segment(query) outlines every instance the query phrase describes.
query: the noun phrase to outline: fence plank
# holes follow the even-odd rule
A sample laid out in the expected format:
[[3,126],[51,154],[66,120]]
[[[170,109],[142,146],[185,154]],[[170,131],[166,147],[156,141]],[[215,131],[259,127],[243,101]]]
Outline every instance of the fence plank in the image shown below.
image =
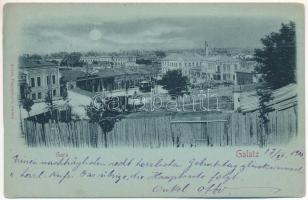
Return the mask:
[[[164,116],[151,116],[127,118],[115,123],[114,128],[107,136],[108,147],[112,148],[120,146],[157,148],[174,146],[175,147],[215,146],[219,146],[256,145],[260,144],[262,135],[262,125],[257,112],[246,113],[245,115],[241,113],[210,113],[204,112],[197,115],[181,114],[171,114]],[[68,123],[58,123],[50,121],[45,124],[39,124],[25,119],[24,124],[24,133],[27,146],[57,146],[80,147],[104,147],[105,143],[101,128],[96,124],[90,123],[86,120],[75,121]],[[269,118],[267,144],[284,144],[297,135],[297,106],[269,113]],[[171,123],[171,121],[183,121],[180,123]],[[192,124],[191,121],[197,121]]]

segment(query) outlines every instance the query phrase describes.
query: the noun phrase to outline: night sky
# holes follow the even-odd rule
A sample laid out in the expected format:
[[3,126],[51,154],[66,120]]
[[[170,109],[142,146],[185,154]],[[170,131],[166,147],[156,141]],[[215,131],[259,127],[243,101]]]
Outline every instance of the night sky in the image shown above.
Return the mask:
[[[296,11],[296,6],[248,5],[202,5],[198,4],[176,5],[117,5],[111,4],[107,6],[64,6],[60,7],[50,6],[41,7],[36,13],[38,17],[30,14],[32,10],[38,10],[37,6],[30,7],[24,11],[27,15],[26,19],[22,26],[21,30],[23,51],[29,53],[46,53],[62,51],[81,51],[83,52],[91,50],[100,51],[111,51],[145,49],[176,49],[199,48],[203,47],[204,40],[208,41],[210,47],[248,47],[253,48],[261,46],[260,38],[274,31],[278,31],[282,22],[287,23],[295,17],[291,14]],[[56,14],[53,9],[57,10]]]

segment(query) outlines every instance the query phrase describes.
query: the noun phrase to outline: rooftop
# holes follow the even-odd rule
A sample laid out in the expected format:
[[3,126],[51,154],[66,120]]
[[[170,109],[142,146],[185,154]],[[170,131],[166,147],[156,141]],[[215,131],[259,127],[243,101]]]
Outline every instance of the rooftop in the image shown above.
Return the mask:
[[[93,71],[90,76],[93,77],[99,77],[103,78],[120,76],[127,75],[138,75],[145,74],[154,73],[154,69],[152,68],[140,66],[141,67],[137,67],[135,70],[131,69],[123,68],[105,69],[101,70]],[[77,78],[82,78],[86,76],[86,72],[83,71],[79,69],[73,69],[71,70],[61,70],[62,78],[63,76],[64,81],[73,81],[79,79]]]
[[174,53],[170,54],[161,60],[166,61],[194,61],[196,60],[200,61],[205,60],[205,57],[202,56],[196,53],[184,52],[186,53]]
[[[280,110],[293,106],[297,104],[297,85],[295,84],[290,84],[285,86],[278,89],[272,91],[272,100],[271,100],[267,103],[265,105],[275,109]],[[244,96],[243,94],[242,97],[241,101],[240,110],[243,112],[249,112],[254,111],[259,109],[259,98],[256,94],[256,90],[252,90],[254,91],[246,92]]]
[[131,69],[123,68],[119,68],[109,69],[99,70],[96,74],[101,77],[111,77],[115,76],[130,75],[137,74],[135,75],[142,74],[148,74],[152,72],[152,70],[148,68],[147,70],[145,67],[137,67],[135,70]]
[[32,68],[49,67],[56,67],[57,65],[51,62],[46,61],[42,60],[33,60],[21,59],[19,62],[20,69],[21,68]]
[[98,55],[96,56],[82,56],[81,59],[92,59],[107,58],[111,58],[109,59],[116,58],[132,58],[137,56],[129,55]]
[[239,62],[240,60],[234,57],[230,56],[225,56],[225,55],[223,56],[218,56],[208,57],[207,56],[206,61],[219,62]]
[[61,70],[61,74],[62,76],[64,81],[73,81],[77,80],[78,77],[83,77],[87,74],[85,72],[78,70]]
[[200,61],[219,62],[239,62],[239,59],[235,58],[236,57],[222,55],[220,56],[214,56],[206,57],[199,55],[201,54],[186,52],[184,53],[174,53],[170,54],[166,57],[161,60],[166,61]]

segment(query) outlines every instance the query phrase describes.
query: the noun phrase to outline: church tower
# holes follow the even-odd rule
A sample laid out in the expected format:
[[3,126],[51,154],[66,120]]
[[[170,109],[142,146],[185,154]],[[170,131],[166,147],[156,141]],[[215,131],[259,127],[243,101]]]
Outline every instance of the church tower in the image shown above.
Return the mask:
[[208,48],[208,44],[206,40],[204,43],[204,57],[208,57],[208,50],[209,52]]

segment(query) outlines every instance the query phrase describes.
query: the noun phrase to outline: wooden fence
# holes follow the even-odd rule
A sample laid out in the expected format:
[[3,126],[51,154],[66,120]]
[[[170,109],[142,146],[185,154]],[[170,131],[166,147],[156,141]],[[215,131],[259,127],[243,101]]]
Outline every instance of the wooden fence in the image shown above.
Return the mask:
[[[109,148],[116,147],[145,147],[149,148],[168,147],[184,147],[207,146],[219,146],[260,145],[262,140],[267,144],[281,144],[286,143],[292,138],[297,135],[297,107],[293,106],[283,110],[275,110],[269,114],[268,134],[264,134],[263,126],[258,116],[258,112],[238,113],[188,113],[168,114],[163,116],[155,115],[150,113],[142,116],[138,115],[130,116],[116,123],[113,130],[107,134],[107,143]],[[24,124],[24,128],[26,143],[30,146],[60,146],[83,147],[104,147],[105,143],[101,128],[96,124],[92,124],[85,120],[78,121],[67,123],[51,123],[41,124],[26,120]]]

